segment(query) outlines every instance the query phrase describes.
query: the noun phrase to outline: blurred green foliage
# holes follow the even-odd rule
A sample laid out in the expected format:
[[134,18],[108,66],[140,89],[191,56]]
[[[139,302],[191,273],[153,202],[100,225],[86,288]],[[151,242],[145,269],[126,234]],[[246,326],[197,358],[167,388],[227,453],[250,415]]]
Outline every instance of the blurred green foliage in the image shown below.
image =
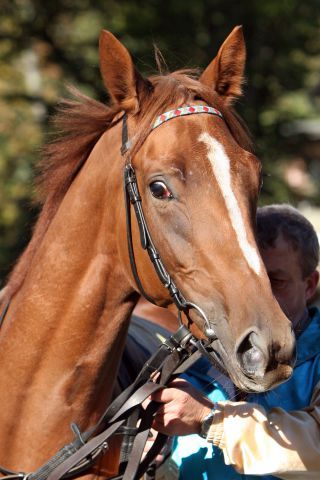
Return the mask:
[[[59,96],[64,95],[66,83],[71,83],[93,97],[106,100],[107,96],[103,88],[98,67],[98,39],[101,28],[109,29],[128,47],[141,72],[147,74],[155,71],[153,43],[160,48],[170,68],[205,66],[211,61],[221,43],[235,25],[243,24],[248,51],[247,80],[244,97],[238,105],[238,109],[247,122],[256,140],[257,150],[267,174],[262,195],[262,202],[279,201],[296,202],[305,198],[315,204],[320,204],[320,195],[316,186],[320,175],[319,150],[305,151],[305,135],[287,135],[293,121],[307,119],[319,119],[320,87],[319,75],[320,59],[320,0],[269,0],[265,2],[257,0],[238,1],[234,0],[175,0],[171,2],[132,0],[57,0],[50,2],[35,0],[1,0],[0,29],[0,278],[4,278],[19,253],[28,240],[37,209],[34,205],[33,172],[48,130],[48,118],[52,112]],[[298,155],[312,172],[311,187],[303,192],[292,190],[283,175],[285,165]]]

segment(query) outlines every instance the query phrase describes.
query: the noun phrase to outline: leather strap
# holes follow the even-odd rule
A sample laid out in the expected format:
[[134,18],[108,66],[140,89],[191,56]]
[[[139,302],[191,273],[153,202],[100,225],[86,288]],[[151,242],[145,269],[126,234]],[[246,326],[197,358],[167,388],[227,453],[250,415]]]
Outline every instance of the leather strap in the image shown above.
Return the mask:
[[108,428],[90,440],[56,468],[48,475],[47,480],[58,480],[62,477],[73,467],[79,463],[98,448],[102,446],[125,422],[126,418],[124,416],[125,413],[140,404],[154,392],[164,387],[162,385],[151,383],[147,383],[137,390],[133,396],[128,399],[126,403],[118,413],[114,415],[110,423],[112,423]]
[[151,237],[145,218],[143,211],[135,173],[134,169],[131,163],[125,165],[124,174],[124,183],[125,199],[127,230],[127,241],[131,267],[134,278],[140,293],[149,301],[154,304],[154,300],[145,292],[138,274],[135,259],[132,238],[132,232],[130,206],[132,204],[134,209],[139,229],[141,246],[145,251],[146,249],[152,262],[159,279],[163,285],[168,291],[174,302],[179,310],[185,311],[187,307],[186,301],[180,290],[176,286],[174,282],[165,267]]

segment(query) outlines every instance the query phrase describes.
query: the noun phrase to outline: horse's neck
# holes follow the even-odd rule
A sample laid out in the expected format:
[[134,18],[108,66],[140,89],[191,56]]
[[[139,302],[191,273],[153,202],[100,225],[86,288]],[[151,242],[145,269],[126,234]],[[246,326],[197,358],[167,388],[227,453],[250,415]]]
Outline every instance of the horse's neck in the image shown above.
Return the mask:
[[[0,335],[1,360],[0,365],[1,402],[0,417],[0,464],[5,462],[8,468],[28,469],[34,468],[62,445],[71,439],[69,423],[76,420],[83,429],[97,419],[110,397],[127,329],[127,319],[133,306],[132,291],[122,269],[117,250],[117,217],[122,199],[121,176],[120,165],[103,165],[106,139],[102,138],[66,195],[34,257],[24,284],[13,300]],[[111,178],[119,173],[120,179]]]

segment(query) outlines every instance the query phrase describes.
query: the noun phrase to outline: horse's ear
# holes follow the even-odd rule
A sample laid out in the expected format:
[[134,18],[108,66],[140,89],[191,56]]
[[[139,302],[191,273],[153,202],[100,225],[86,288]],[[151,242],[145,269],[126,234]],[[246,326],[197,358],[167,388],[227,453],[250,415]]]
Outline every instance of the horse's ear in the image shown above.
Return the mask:
[[100,36],[99,48],[100,62],[100,69],[104,83],[113,101],[119,104],[123,110],[128,111],[135,112],[139,111],[139,104],[143,96],[147,94],[152,87],[149,81],[144,79],[136,69],[129,53],[122,43],[113,36],[109,31],[103,30]]
[[245,43],[241,26],[236,26],[223,43],[219,50],[217,55],[208,66],[202,74],[200,78],[200,82],[209,87],[213,88],[219,95],[227,105],[232,103],[235,98],[241,96],[242,92],[242,86],[244,78],[244,72],[246,53]]

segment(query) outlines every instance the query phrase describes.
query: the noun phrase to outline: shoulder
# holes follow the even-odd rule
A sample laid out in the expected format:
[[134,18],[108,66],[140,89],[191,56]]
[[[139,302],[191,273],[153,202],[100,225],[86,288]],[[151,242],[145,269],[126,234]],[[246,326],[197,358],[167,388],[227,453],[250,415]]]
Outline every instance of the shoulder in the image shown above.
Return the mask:
[[128,333],[128,339],[132,338],[131,339],[139,345],[142,346],[146,349],[151,353],[152,353],[157,349],[159,345],[165,341],[171,334],[168,330],[157,324],[143,318],[133,315],[130,322]]
[[320,311],[319,307],[315,306],[312,306],[308,308],[309,314],[312,320],[312,322],[319,323],[320,325]]
[[315,357],[319,356],[320,352],[320,310],[316,307],[311,307],[309,310],[311,320],[308,326],[304,332],[300,336],[297,341],[297,359],[296,366],[297,366]]

